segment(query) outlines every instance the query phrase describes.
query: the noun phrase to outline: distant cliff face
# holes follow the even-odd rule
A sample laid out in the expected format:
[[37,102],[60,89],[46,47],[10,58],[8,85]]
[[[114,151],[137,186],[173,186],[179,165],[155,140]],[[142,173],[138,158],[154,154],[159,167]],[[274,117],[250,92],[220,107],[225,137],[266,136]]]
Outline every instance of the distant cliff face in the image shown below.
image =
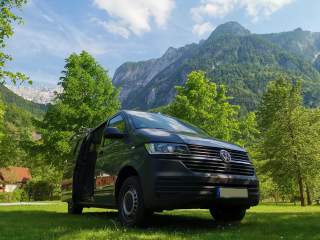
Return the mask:
[[[113,78],[113,83],[117,86],[123,88],[120,94],[120,98],[122,102],[129,101],[128,96],[129,98],[130,93],[138,91],[143,88],[150,83],[151,80],[168,67],[176,62],[180,59],[183,58],[186,52],[196,46],[196,44],[192,44],[178,49],[171,47],[167,50],[163,56],[157,59],[151,59],[146,61],[136,62],[128,62],[121,65],[116,71]],[[147,100],[151,103],[153,100],[154,91],[151,91]]]
[[211,80],[219,84],[227,85],[231,96],[233,96],[233,103],[238,104],[249,110],[255,109],[268,81],[272,80],[278,72],[286,72],[292,75],[298,75],[304,77],[305,103],[312,106],[319,105],[320,101],[320,75],[317,69],[320,69],[320,34],[299,29],[289,32],[270,34],[253,34],[236,22],[230,22],[217,27],[207,39],[197,44],[191,44],[177,49],[170,47],[162,57],[145,61],[124,63],[116,70],[113,80],[114,84],[122,88],[120,96],[123,108],[149,109],[170,103],[175,94],[175,86],[184,84],[187,74],[193,70],[203,70]]
[[151,59],[151,60],[134,63],[130,62],[125,63],[118,68],[115,73],[113,80],[114,84],[123,88],[120,95],[121,100],[125,100],[128,96],[130,92],[146,86],[158,73],[162,71],[171,64],[181,57],[183,50],[170,47],[162,57],[158,59]]

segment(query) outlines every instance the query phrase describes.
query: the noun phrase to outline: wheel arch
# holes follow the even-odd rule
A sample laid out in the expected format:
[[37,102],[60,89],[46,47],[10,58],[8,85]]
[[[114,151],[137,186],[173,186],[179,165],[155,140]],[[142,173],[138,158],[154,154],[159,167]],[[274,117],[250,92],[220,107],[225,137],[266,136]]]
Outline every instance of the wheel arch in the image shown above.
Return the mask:
[[132,176],[136,176],[140,179],[138,172],[133,166],[124,166],[119,172],[119,173],[116,180],[115,187],[115,199],[117,204],[118,202],[118,197],[120,189],[122,185],[127,178]]

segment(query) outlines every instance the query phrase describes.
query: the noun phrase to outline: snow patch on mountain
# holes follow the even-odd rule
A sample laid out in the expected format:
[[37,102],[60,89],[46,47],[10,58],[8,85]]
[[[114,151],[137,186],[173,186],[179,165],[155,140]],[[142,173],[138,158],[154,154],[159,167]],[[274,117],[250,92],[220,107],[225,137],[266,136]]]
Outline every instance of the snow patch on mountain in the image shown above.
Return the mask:
[[61,90],[59,87],[57,88],[40,87],[34,86],[22,86],[6,85],[7,89],[8,88],[16,94],[22,97],[27,100],[31,101],[35,103],[46,104],[52,103],[53,102],[55,98],[57,93],[61,92]]

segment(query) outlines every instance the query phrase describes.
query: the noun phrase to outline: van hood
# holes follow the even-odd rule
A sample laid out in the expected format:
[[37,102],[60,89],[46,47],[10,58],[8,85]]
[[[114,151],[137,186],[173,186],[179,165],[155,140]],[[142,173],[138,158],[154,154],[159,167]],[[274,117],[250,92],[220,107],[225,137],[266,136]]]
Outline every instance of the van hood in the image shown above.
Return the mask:
[[227,149],[241,151],[245,151],[244,149],[237,145],[229,143],[224,141],[209,137],[205,135],[197,134],[182,132],[173,132],[162,129],[136,129],[134,134],[135,138],[137,144],[141,144],[151,142],[163,142],[180,143],[198,145]]

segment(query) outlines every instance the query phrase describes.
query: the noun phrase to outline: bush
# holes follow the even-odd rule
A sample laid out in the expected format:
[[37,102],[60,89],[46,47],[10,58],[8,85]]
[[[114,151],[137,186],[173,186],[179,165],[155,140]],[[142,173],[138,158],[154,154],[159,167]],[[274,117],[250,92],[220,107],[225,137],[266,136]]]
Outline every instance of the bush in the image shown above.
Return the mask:
[[28,201],[28,196],[26,192],[23,188],[18,188],[11,194],[14,196],[12,196],[15,201]]
[[2,192],[0,194],[0,202],[11,202],[12,197],[12,193]]
[[33,201],[38,201],[51,200],[52,198],[54,187],[54,185],[48,181],[29,181],[27,185],[26,186],[26,191],[28,194],[29,198],[35,200]]
[[21,188],[17,188],[14,192],[1,192],[0,195],[0,202],[15,202],[28,201],[28,199],[27,194],[25,190]]

